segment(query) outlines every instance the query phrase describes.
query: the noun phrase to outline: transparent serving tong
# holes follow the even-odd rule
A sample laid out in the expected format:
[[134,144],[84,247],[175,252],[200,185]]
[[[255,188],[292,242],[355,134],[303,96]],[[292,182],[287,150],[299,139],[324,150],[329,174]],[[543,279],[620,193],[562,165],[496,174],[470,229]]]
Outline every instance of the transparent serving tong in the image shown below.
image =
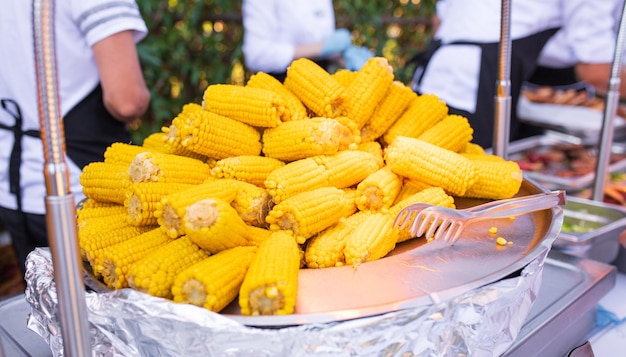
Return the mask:
[[493,201],[465,209],[455,209],[421,203],[410,205],[402,209],[398,214],[393,224],[402,230],[410,224],[409,229],[410,234],[415,237],[424,236],[428,238],[441,239],[449,245],[453,245],[460,237],[463,230],[470,223],[488,219],[512,217],[532,212],[551,208],[557,205],[564,205],[566,201],[566,193],[563,189],[554,191],[507,199]]

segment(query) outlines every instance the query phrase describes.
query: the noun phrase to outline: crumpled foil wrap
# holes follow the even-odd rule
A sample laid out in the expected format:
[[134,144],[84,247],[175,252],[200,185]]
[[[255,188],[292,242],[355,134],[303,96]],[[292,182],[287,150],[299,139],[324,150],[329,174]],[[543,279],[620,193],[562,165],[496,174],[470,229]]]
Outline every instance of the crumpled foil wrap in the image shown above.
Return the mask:
[[[440,303],[345,321],[274,328],[263,328],[246,326],[226,316],[191,305],[180,304],[127,289],[105,292],[86,291],[86,300],[93,356],[339,356],[500,356],[514,343],[538,294],[541,282],[544,263],[548,249],[522,269],[518,275],[502,279]],[[42,337],[49,345],[54,356],[64,356],[51,254],[47,248],[38,248],[28,256],[26,279],[27,283],[26,298],[32,309],[26,326]]]

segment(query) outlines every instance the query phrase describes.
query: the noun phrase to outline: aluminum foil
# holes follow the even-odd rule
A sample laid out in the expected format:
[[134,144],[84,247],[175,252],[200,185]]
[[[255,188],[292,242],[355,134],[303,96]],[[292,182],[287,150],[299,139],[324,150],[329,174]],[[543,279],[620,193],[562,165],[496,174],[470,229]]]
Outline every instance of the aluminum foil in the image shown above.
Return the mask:
[[[246,326],[227,317],[195,306],[175,303],[128,289],[106,292],[87,291],[86,295],[93,352],[94,356],[335,356],[495,356],[503,354],[514,342],[538,294],[541,283],[544,261],[550,249],[546,249],[522,269],[518,275],[499,280],[435,304],[390,312],[379,315],[344,321],[274,328],[263,328]],[[30,254],[27,261],[26,298],[31,307],[27,327],[40,335],[49,345],[54,356],[64,356],[51,256],[48,249],[40,248]]]

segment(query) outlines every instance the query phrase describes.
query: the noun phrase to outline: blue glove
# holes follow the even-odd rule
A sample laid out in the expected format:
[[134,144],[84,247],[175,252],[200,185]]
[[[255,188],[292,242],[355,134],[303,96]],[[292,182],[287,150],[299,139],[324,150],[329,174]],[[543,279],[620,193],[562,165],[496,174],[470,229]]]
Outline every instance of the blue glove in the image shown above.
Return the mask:
[[337,29],[334,33],[324,39],[322,49],[320,55],[321,57],[325,57],[337,53],[342,52],[348,48],[352,44],[352,40],[350,32],[346,29]]
[[343,56],[345,61],[345,65],[346,69],[353,71],[357,71],[371,58],[375,56],[374,53],[365,47],[355,46],[351,46],[343,52]]

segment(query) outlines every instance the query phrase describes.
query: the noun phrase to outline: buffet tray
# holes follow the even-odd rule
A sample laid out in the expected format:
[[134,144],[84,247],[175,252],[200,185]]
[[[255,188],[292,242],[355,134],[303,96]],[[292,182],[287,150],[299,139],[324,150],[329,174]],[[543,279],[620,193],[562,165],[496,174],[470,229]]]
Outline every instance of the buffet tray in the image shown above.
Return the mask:
[[[595,173],[593,172],[583,175],[568,177],[561,177],[551,173],[527,170],[524,173],[525,177],[531,178],[539,184],[548,189],[564,189],[568,191],[579,191],[593,185],[595,177]],[[511,142],[507,149],[508,159],[515,161],[521,159],[525,151],[532,149],[539,149],[545,147],[550,147],[557,144],[571,144],[570,138],[562,135],[547,133],[547,134],[535,136]],[[626,159],[622,159],[611,164],[607,168],[607,173],[614,173],[622,171],[626,169]],[[612,152],[623,153],[623,148],[621,144],[617,143],[612,146]]]
[[[563,217],[561,207],[550,209],[519,216],[514,219],[508,218],[478,222],[467,227],[459,241],[452,248],[439,241],[426,243],[424,239],[414,239],[401,244],[385,258],[355,266],[348,266],[319,269],[300,269],[297,300],[294,314],[274,316],[241,316],[236,299],[220,313],[246,326],[273,327],[342,321],[381,314],[393,311],[435,304],[497,281],[517,273],[531,262],[549,251],[561,228]],[[532,181],[524,179],[518,196],[545,192]],[[491,226],[497,227],[500,235],[510,241],[513,245],[499,246],[488,232]],[[97,291],[105,291],[106,287],[88,275],[85,280],[87,285]],[[485,202],[484,200],[456,199],[457,207],[462,208]]]

